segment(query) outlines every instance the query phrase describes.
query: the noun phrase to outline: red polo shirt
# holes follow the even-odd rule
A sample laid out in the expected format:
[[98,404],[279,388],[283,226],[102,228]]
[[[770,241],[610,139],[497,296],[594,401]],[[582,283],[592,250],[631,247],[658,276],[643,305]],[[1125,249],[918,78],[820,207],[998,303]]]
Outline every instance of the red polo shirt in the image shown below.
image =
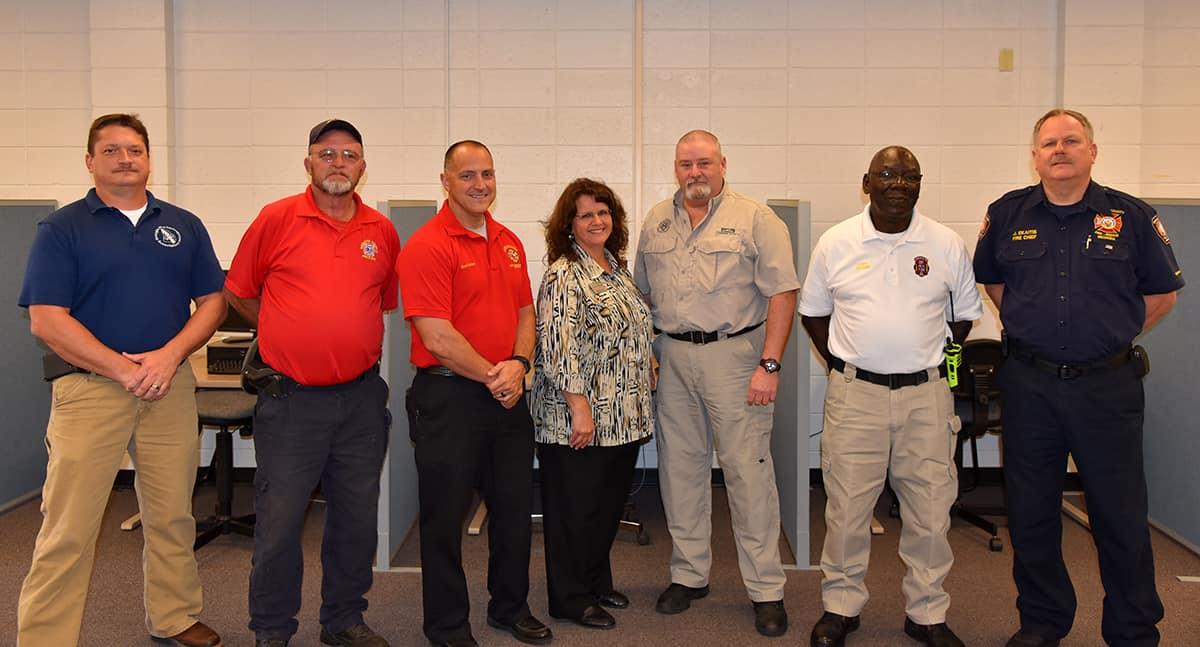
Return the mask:
[[394,227],[381,213],[363,204],[357,193],[353,196],[359,208],[350,222],[340,223],[321,213],[314,202],[311,186],[303,193],[266,205],[243,236],[226,279],[226,287],[239,298],[261,297],[258,325],[260,351],[266,363],[304,385],[316,386],[343,383],[360,375],[380,359],[383,330],[383,312],[398,308],[395,263],[401,247]]
[[[445,202],[440,211],[411,236],[399,258],[398,271],[402,278],[402,294],[405,319],[428,317],[447,319],[486,360],[495,363],[512,356],[517,328],[518,310],[533,303],[525,253],[522,243],[514,233],[493,219],[490,213],[485,214],[487,239],[462,227]],[[411,361],[417,366],[426,367],[441,363],[425,348],[414,326],[412,333]]]

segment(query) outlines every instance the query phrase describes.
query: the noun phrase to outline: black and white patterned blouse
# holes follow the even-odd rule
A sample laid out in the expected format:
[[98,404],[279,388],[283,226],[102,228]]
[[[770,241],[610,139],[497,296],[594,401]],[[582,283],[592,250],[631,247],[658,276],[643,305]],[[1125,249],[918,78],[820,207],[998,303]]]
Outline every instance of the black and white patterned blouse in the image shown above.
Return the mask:
[[595,425],[592,446],[614,446],[637,441],[652,435],[654,427],[651,387],[651,344],[653,332],[650,312],[627,269],[619,267],[614,258],[605,251],[612,271],[607,272],[576,244],[579,262],[562,257],[552,264],[543,277],[537,301],[537,344],[531,402],[536,442],[567,445],[571,434],[571,414],[562,391],[581,394],[588,399]]

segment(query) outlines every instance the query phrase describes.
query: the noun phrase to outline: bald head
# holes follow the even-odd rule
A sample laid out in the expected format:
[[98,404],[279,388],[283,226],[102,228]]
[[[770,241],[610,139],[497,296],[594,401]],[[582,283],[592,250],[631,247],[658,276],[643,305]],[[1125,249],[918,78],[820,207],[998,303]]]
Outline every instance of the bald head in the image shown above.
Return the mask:
[[916,165],[919,170],[919,165],[915,156],[910,150],[902,146],[895,145],[884,148],[878,151],[873,157],[870,164],[870,170],[874,171],[882,168],[885,159],[892,159],[909,161]]
[[490,151],[483,143],[475,140],[462,140],[451,145],[446,151],[444,157],[444,171],[449,169],[455,155],[460,149],[481,149],[488,154],[489,158],[491,156]]
[[684,134],[677,142],[677,151],[679,145],[692,142],[701,141],[710,144],[714,147],[719,157],[722,154],[720,141],[715,135],[708,131],[701,129],[694,129]]

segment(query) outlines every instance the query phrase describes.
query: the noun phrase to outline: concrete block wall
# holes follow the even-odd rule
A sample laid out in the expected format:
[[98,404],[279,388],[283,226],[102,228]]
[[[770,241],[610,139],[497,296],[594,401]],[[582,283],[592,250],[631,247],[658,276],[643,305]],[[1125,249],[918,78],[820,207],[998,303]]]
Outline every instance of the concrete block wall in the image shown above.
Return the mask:
[[[484,140],[494,151],[500,185],[495,215],[515,229],[528,246],[534,285],[543,270],[541,224],[563,184],[580,174],[603,178],[617,189],[631,214],[635,236],[646,208],[675,191],[671,163],[675,139],[691,127],[711,128],[725,143],[731,187],[758,198],[795,198],[813,203],[813,236],[863,208],[860,179],[874,150],[899,143],[916,151],[926,176],[919,209],[959,231],[971,248],[986,205],[1007,190],[1034,182],[1028,151],[1030,125],[1045,110],[1060,103],[1082,109],[1095,120],[1100,150],[1097,180],[1154,197],[1199,197],[1200,9],[1190,0],[1022,0],[1001,3],[978,0],[849,0],[835,4],[813,0],[443,0],[58,0],[40,3],[0,2],[0,197],[75,200],[90,186],[82,161],[86,123],[102,111],[136,110],[151,126],[154,191],[197,213],[208,224],[222,262],[228,263],[245,228],[263,204],[303,188],[306,130],[331,114],[353,120],[365,134],[368,169],[361,193],[372,205],[389,199],[440,199],[440,160],[447,143],[467,137]],[[813,374],[811,429],[819,430],[823,379]],[[998,71],[999,51],[1013,49],[1013,71]],[[998,326],[992,313],[977,332],[994,337]],[[807,343],[798,326],[792,343]],[[984,461],[996,463],[994,444]]]

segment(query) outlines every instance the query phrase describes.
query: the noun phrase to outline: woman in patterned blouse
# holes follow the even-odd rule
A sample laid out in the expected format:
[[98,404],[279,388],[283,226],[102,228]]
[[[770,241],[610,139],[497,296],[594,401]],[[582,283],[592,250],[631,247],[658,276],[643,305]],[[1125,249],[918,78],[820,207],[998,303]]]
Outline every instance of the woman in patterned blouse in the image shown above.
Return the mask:
[[629,605],[628,597],[614,590],[609,555],[630,486],[639,448],[653,432],[651,339],[653,334],[650,313],[627,268],[625,255],[628,239],[625,211],[616,195],[603,183],[581,177],[565,187],[545,228],[549,267],[542,280],[537,302],[537,346],[531,399],[542,482],[545,551],[550,616],[605,630],[616,625],[614,617],[601,607],[622,608]]

